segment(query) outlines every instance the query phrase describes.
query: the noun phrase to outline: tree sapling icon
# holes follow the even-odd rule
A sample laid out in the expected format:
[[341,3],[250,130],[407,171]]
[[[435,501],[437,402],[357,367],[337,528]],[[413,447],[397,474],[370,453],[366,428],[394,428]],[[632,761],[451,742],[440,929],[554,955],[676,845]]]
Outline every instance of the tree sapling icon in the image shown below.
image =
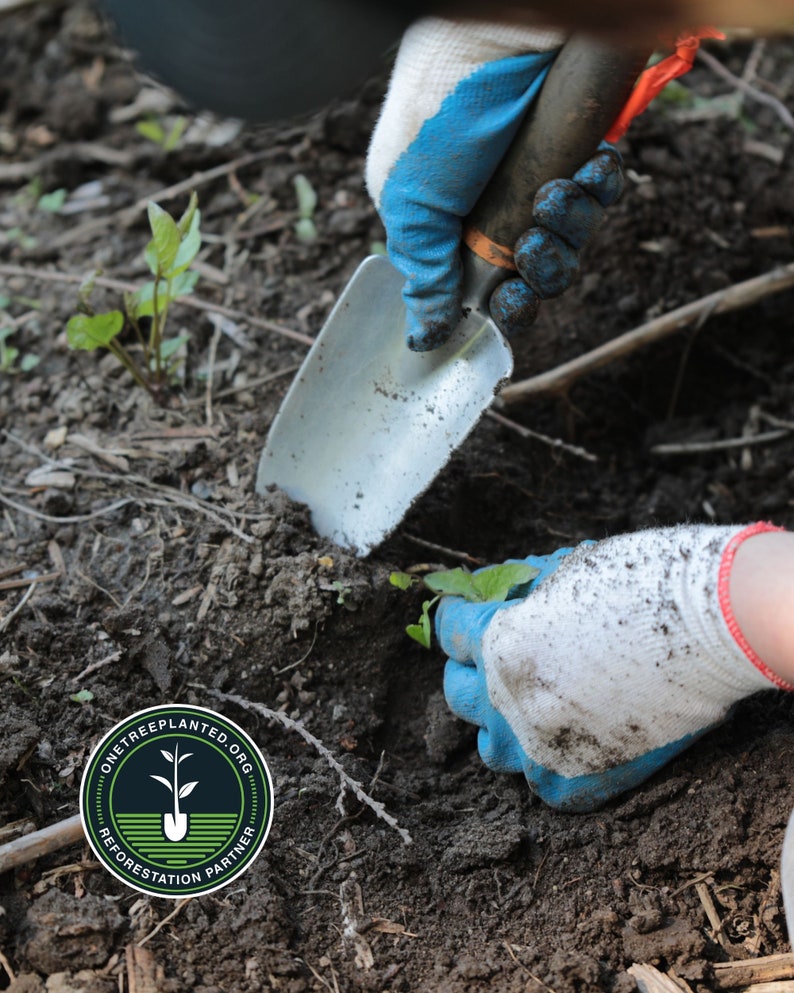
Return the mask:
[[186,753],[179,757],[178,743],[172,753],[161,748],[161,753],[166,760],[173,764],[172,781],[160,776],[151,774],[150,778],[154,779],[164,785],[173,794],[173,813],[168,812],[164,813],[163,822],[164,835],[172,842],[178,842],[184,839],[188,830],[188,815],[180,810],[180,800],[189,796],[197,785],[198,781],[189,782],[180,788],[178,782],[178,766],[194,753]]

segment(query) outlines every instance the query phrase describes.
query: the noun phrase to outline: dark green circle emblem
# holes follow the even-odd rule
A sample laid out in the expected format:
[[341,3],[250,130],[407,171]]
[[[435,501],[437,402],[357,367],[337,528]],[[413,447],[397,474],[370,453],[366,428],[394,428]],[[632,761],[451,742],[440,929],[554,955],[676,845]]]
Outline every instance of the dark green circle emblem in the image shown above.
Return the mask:
[[131,887],[151,895],[180,898],[212,892],[234,880],[249,867],[264,845],[272,819],[273,795],[269,770],[257,746],[238,725],[212,710],[188,705],[166,705],[139,711],[116,725],[101,741],[89,759],[81,784],[80,811],[86,836],[98,859],[111,873]]

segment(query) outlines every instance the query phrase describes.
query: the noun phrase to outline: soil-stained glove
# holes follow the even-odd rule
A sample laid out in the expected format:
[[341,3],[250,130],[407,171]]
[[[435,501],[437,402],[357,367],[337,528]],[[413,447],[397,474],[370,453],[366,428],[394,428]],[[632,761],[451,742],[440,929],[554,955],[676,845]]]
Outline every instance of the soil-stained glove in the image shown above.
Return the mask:
[[[555,53],[564,40],[558,33],[476,22],[427,18],[417,21],[403,37],[386,101],[373,135],[367,165],[367,186],[385,225],[390,259],[406,279],[404,295],[408,310],[407,343],[412,350],[427,351],[443,343],[461,318],[461,267],[459,253],[463,219],[470,213],[539,91]],[[601,223],[604,208],[618,199],[624,184],[618,151],[606,145],[570,180],[553,181],[540,190],[534,213],[538,226],[521,239],[516,261],[522,279],[512,279],[498,291],[491,308],[495,320],[507,335],[523,329],[533,320],[540,299],[558,295],[568,287],[578,269],[577,252]]]
[[741,541],[772,526],[759,524],[744,528],[698,525],[642,531],[562,550],[544,559],[526,559],[541,569],[525,599],[495,604],[473,604],[458,598],[443,598],[437,613],[436,628],[440,643],[449,658],[445,672],[445,695],[453,713],[480,727],[478,745],[483,761],[497,771],[524,773],[531,787],[547,804],[565,811],[589,812],[644,780],[703,734],[725,720],[732,705],[747,695],[774,685],[792,690],[756,656],[738,628],[729,599],[729,573]]

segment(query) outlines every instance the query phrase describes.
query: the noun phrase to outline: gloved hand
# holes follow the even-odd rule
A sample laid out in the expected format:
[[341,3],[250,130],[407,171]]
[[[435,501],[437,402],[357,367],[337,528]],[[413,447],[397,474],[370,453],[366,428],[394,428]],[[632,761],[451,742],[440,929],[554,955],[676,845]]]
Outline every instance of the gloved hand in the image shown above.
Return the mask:
[[[426,18],[414,23],[403,38],[386,101],[372,139],[367,165],[367,186],[385,225],[390,259],[406,279],[404,295],[408,310],[407,341],[412,350],[425,351],[442,345],[461,318],[461,265],[458,253],[463,223],[506,151],[528,109],[539,92],[555,52],[565,39],[557,33],[500,25]],[[540,299],[558,295],[569,286],[578,269],[577,253],[601,224],[604,210],[622,193],[623,175],[619,153],[607,144],[571,179],[557,180],[543,186],[535,202],[536,224],[520,241],[516,262],[522,279],[512,279],[497,290],[491,308],[494,319],[508,336],[532,323]]]
[[478,747],[484,762],[496,771],[524,773],[532,789],[549,805],[565,811],[589,812],[644,780],[707,731],[721,723],[737,700],[774,684],[791,690],[758,659],[739,631],[730,605],[728,579],[734,554],[744,539],[771,526],[731,527],[688,525],[624,535],[526,561],[541,568],[525,599],[503,603],[473,604],[459,598],[443,598],[436,614],[436,632],[448,659],[444,682],[446,700],[454,713],[479,727]]

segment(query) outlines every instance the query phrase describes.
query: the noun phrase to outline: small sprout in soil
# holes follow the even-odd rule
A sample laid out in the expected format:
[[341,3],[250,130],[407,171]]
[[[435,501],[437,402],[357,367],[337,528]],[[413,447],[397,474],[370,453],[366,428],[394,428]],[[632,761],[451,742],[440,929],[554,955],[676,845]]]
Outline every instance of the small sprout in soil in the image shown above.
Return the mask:
[[337,604],[341,605],[345,605],[346,601],[346,597],[352,593],[352,588],[344,585],[340,580],[334,580],[331,585],[333,590],[337,592]]
[[[32,370],[40,361],[40,357],[32,353],[28,353],[20,356],[20,350],[9,343],[9,338],[16,333],[16,329],[12,327],[0,327],[0,373],[11,374],[18,372],[26,373]],[[18,367],[16,364],[19,358]]]
[[188,120],[183,116],[179,116],[171,121],[170,126],[166,127],[167,122],[155,117],[148,117],[136,123],[136,131],[150,141],[157,145],[166,153],[172,152],[178,147],[179,143],[187,128]]
[[82,689],[77,692],[70,695],[69,699],[73,702],[80,704],[89,703],[95,698],[93,692],[87,689]]
[[462,568],[429,573],[421,579],[404,572],[395,572],[390,575],[390,583],[401,590],[409,590],[414,584],[423,585],[436,594],[434,598],[423,602],[421,615],[416,624],[407,625],[406,634],[426,648],[430,648],[432,631],[430,612],[443,596],[458,596],[473,603],[501,602],[526,596],[531,582],[538,574],[539,569],[521,562],[494,566],[472,573]]
[[298,239],[305,244],[310,244],[316,241],[319,236],[313,219],[318,200],[316,192],[307,178],[301,173],[292,178],[298,203],[298,219],[295,224],[295,232]]
[[[192,292],[200,275],[190,268],[201,246],[200,219],[197,196],[193,193],[185,213],[177,221],[156,203],[148,203],[148,216],[152,237],[143,255],[154,278],[135,291],[124,295],[124,310],[96,313],[89,301],[98,273],[87,275],[78,292],[78,312],[67,324],[67,340],[71,348],[91,351],[106,347],[132,376],[136,383],[144,388],[159,402],[165,402],[168,387],[174,380],[182,359],[180,351],[190,337],[185,334],[166,339],[165,329],[170,303]],[[121,331],[131,327],[137,339],[138,348],[124,346],[120,340]],[[142,353],[142,361],[136,361],[136,351]]]

